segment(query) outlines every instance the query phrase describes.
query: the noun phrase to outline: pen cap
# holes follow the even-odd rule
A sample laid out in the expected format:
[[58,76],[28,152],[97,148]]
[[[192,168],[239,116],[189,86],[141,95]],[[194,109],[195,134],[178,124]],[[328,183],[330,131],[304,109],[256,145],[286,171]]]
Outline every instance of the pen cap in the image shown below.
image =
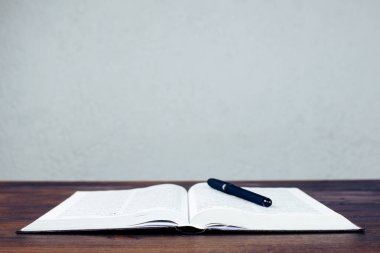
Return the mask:
[[226,183],[220,180],[212,178],[209,178],[207,182],[209,186],[215,189],[222,191],[224,191],[224,187],[223,187]]

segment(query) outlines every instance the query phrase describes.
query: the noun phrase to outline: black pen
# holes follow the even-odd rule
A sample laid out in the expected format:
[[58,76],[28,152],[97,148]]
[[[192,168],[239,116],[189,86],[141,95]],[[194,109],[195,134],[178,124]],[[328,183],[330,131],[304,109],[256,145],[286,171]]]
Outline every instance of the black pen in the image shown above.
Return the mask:
[[252,202],[261,206],[268,207],[272,205],[272,201],[268,198],[250,191],[244,189],[240,187],[234,185],[217,179],[211,178],[207,180],[207,182],[210,187],[217,190],[243,199]]

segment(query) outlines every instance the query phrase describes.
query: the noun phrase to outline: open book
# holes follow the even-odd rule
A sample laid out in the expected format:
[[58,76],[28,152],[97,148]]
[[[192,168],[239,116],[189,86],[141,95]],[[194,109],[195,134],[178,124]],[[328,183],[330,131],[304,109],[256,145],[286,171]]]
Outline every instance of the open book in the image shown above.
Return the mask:
[[127,190],[93,191],[80,191],[76,192],[62,203],[18,232],[41,232],[122,229],[159,228],[175,227],[179,229],[187,227],[203,230],[231,230],[256,231],[353,231],[362,229],[339,214],[330,209],[297,188],[244,188],[270,198],[273,202],[272,206],[267,208],[218,191],[211,188],[205,183],[199,183],[191,187],[188,192],[183,187],[172,184],[164,184],[142,188]]

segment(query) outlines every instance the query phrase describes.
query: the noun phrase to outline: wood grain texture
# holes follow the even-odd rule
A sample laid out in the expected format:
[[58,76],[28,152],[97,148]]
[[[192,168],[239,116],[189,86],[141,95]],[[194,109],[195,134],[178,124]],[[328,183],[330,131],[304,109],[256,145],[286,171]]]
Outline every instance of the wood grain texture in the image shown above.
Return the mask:
[[[264,186],[298,187],[329,207],[345,216],[356,224],[366,229],[364,233],[292,233],[286,234],[276,233],[184,235],[169,231],[151,232],[128,232],[122,231],[112,232],[45,234],[16,234],[15,231],[28,224],[55,206],[78,190],[128,189],[138,187],[142,187],[167,182],[0,182],[0,252],[166,252],[336,252],[380,252],[380,180],[362,180],[358,181],[264,181],[256,182],[242,181],[234,183],[244,186]],[[169,182],[182,185],[187,188],[196,182]]]

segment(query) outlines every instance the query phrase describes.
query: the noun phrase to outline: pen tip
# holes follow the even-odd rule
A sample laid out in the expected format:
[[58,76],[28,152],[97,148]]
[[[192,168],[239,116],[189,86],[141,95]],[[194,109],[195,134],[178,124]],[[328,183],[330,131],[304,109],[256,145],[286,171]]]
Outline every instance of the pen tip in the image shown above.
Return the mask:
[[272,205],[272,201],[269,199],[264,199],[262,203],[264,207],[270,207]]

